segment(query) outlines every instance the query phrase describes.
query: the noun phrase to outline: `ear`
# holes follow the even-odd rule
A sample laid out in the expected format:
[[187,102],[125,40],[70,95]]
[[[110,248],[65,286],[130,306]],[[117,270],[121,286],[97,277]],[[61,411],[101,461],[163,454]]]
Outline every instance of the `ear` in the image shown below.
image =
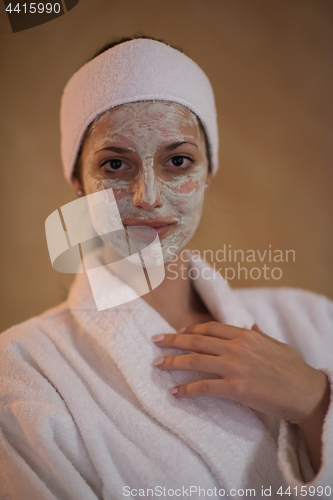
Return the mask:
[[78,196],[82,196],[84,193],[82,185],[79,179],[75,176],[73,176],[72,181],[72,185],[74,190],[77,195]]
[[211,187],[213,177],[211,173],[209,171],[207,174],[206,181],[207,185],[208,183],[208,188],[206,189],[210,189]]

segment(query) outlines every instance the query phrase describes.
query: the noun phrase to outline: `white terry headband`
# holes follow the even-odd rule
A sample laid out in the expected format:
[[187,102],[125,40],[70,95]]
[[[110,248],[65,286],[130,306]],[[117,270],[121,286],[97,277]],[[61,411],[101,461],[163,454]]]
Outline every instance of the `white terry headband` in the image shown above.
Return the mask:
[[90,123],[101,113],[115,106],[136,101],[157,100],[175,102],[183,105],[195,113],[200,119],[205,129],[210,148],[212,173],[214,176],[218,168],[218,132],[215,101],[212,87],[208,78],[201,68],[186,55],[164,43],[148,39],[135,39],[112,47],[84,65],[69,80],[64,90],[61,102],[60,120],[61,132],[61,154],[66,178],[70,184],[83,134]]

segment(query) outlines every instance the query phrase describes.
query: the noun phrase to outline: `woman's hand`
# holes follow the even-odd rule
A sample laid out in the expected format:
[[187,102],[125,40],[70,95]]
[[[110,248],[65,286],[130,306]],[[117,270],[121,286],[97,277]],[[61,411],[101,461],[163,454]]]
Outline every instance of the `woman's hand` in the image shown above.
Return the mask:
[[169,347],[191,351],[193,353],[156,359],[154,363],[160,370],[185,370],[198,371],[217,375],[218,379],[204,380],[178,386],[169,391],[177,398],[206,396],[227,398],[236,401],[268,415],[299,425],[302,432],[313,468],[317,473],[321,464],[321,439],[324,419],[330,403],[330,386],[325,374],[309,365],[287,344],[281,343],[262,332],[255,323],[250,330],[216,322],[210,322],[187,327],[177,334],[156,335],[151,338],[159,347]]
[[182,385],[170,390],[177,398],[207,396],[229,398],[268,415],[300,425],[309,419],[321,403],[327,391],[328,382],[325,374],[308,365],[290,346],[274,339],[263,333],[256,324],[250,330],[216,322],[210,322],[187,327],[183,333],[158,335],[151,338],[159,347],[170,347],[193,352],[188,354],[160,358],[153,363],[161,370],[187,370],[203,372],[217,375],[218,379],[204,380]]

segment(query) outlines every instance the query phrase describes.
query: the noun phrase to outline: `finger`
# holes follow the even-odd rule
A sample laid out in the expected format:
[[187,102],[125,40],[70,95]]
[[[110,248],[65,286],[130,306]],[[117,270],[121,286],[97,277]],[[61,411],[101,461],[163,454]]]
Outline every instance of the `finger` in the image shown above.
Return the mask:
[[224,397],[229,398],[230,394],[227,380],[222,379],[214,380],[202,380],[195,382],[174,387],[168,391],[173,395],[177,398],[196,397]]
[[281,345],[282,343],[275,339],[264,333],[256,323],[254,323],[251,329],[255,331],[265,338],[277,344]]
[[209,355],[193,353],[194,354],[187,354],[175,356],[170,356],[163,358],[159,358],[152,363],[158,368],[162,370],[173,370],[196,371],[206,373],[217,374],[215,375],[223,376],[223,363],[221,363],[221,359],[215,356],[209,356]]
[[221,355],[225,351],[226,343],[224,339],[217,338],[196,334],[187,335],[181,334],[165,334],[163,335],[157,335],[151,338],[159,347],[171,347],[188,351],[212,355]]
[[214,337],[215,337],[227,340],[231,340],[235,338],[246,331],[245,329],[231,325],[213,321],[210,322],[188,326],[181,332],[185,334],[192,333]]

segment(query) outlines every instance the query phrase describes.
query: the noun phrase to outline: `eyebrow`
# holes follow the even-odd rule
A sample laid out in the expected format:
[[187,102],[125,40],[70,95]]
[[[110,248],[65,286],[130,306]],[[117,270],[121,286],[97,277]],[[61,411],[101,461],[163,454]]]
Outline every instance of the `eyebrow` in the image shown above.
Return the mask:
[[189,144],[194,146],[197,147],[197,145],[195,143],[187,141],[183,141],[181,142],[176,142],[170,145],[165,147],[164,149],[169,151],[172,150],[173,150],[185,144]]
[[131,149],[123,148],[121,147],[109,146],[107,147],[101,148],[97,150],[94,154],[96,154],[101,151],[106,150],[110,150],[120,154],[123,153],[133,153],[133,150]]
[[[107,146],[96,151],[94,154],[96,154],[101,151],[106,150],[110,150],[112,151],[120,154],[125,153],[133,153],[133,151],[134,150],[125,148],[112,146]],[[183,145],[188,144],[195,146],[197,149],[197,145],[195,143],[187,141],[182,141],[180,142],[176,142],[164,148],[165,150],[170,151],[175,149]]]

